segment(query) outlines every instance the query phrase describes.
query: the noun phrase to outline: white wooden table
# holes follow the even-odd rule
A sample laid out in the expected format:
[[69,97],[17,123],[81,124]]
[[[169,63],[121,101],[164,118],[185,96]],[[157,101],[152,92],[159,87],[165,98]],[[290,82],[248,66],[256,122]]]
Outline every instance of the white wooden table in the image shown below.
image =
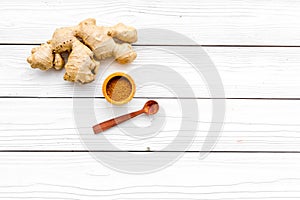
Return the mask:
[[[293,199],[300,198],[300,66],[300,0],[249,0],[241,1],[231,0],[139,1],[135,0],[114,2],[93,0],[81,1],[29,1],[5,0],[0,3],[0,187],[0,198],[5,199],[152,199]],[[62,80],[63,72],[43,72],[31,69],[25,61],[32,47],[48,40],[56,27],[75,25],[80,21],[90,17],[96,18],[99,25],[111,25],[122,22],[138,28],[162,28],[175,31],[192,39],[203,47],[214,63],[222,79],[226,96],[226,117],[222,134],[213,151],[204,160],[199,160],[199,149],[208,133],[202,128],[213,122],[204,114],[199,121],[199,130],[193,144],[176,163],[155,173],[136,175],[117,172],[95,160],[81,142],[73,118],[73,85]],[[144,43],[140,41],[134,46],[138,54],[137,60],[126,68],[114,65],[108,70],[108,74],[118,70],[125,71],[143,64],[158,64],[167,65],[181,72],[194,88],[200,113],[209,113],[210,97],[201,83],[189,73],[189,65],[184,61],[156,49],[165,45],[171,45],[175,48],[183,48],[192,54],[197,47],[163,38],[158,44]],[[116,154],[132,151],[136,154],[143,154],[148,148],[163,156],[164,152],[158,152],[172,141],[178,130],[166,126],[158,136],[143,140],[135,140],[125,135],[117,128],[106,132],[107,138],[122,150]],[[146,87],[139,90],[129,109],[133,110],[140,107],[149,96],[157,100],[166,111],[166,118],[172,125],[181,120],[180,116],[173,116],[171,110],[178,107],[176,98],[155,87]],[[109,106],[99,92],[95,101],[96,112],[99,121],[110,118]],[[109,153],[109,149],[102,149],[99,143],[99,152]],[[83,86],[82,90],[89,90],[91,86]]]

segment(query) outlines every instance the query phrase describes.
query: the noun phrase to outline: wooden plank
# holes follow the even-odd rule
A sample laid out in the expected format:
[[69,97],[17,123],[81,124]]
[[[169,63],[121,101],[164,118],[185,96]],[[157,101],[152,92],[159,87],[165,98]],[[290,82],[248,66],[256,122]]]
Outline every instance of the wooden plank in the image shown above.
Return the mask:
[[[299,86],[300,82],[299,76],[300,74],[299,62],[300,48],[246,48],[234,47],[230,48],[212,47],[206,47],[205,50],[214,64],[223,82],[225,97],[230,98],[299,98],[300,94]],[[76,96],[95,97],[102,97],[101,87],[104,80],[109,74],[118,71],[123,71],[129,73],[150,69],[150,71],[152,66],[161,65],[160,72],[165,74],[166,79],[159,80],[159,82],[173,83],[171,87],[166,87],[162,84],[144,83],[142,76],[132,76],[137,82],[138,80],[136,97],[186,97],[186,94],[174,94],[171,90],[184,91],[188,89],[180,82],[175,82],[165,70],[167,68],[176,72],[185,79],[192,89],[194,93],[194,97],[207,98],[212,98],[211,93],[222,90],[218,85],[208,88],[203,76],[196,71],[193,65],[192,65],[179,55],[175,53],[180,50],[182,54],[197,58],[198,53],[196,53],[197,47],[169,47],[166,49],[163,47],[142,47],[135,47],[138,53],[138,58],[131,64],[123,66],[113,63],[106,70],[105,63],[109,63],[109,60],[102,62],[102,67],[98,76],[100,78],[93,83],[81,86],[77,84],[76,91]],[[43,97],[74,97],[73,84],[62,80],[64,71],[58,71],[51,70],[47,72],[32,69],[26,61],[26,57],[30,55],[30,49],[35,46],[2,45],[0,48],[0,96],[20,96]],[[196,63],[203,72],[211,72],[212,68],[204,59],[196,59]],[[157,73],[157,70],[152,70],[151,73]]]
[[[171,166],[154,173],[139,175],[120,173],[108,168],[97,162],[87,153],[8,153],[1,152],[0,157],[0,198],[7,199],[74,199],[106,199],[110,200],[117,199],[177,199],[208,199],[212,200],[221,199],[263,199],[267,200],[300,199],[300,191],[298,186],[300,182],[299,169],[299,154],[234,154],[230,153],[212,154],[203,160],[198,160],[198,153],[187,153],[178,161]],[[152,163],[143,163],[144,166]]]
[[[32,0],[25,3],[21,3],[16,0],[10,1],[6,0],[1,2],[0,11],[1,15],[0,30],[0,43],[40,43],[49,40],[54,30],[58,27],[75,25],[80,21],[86,18],[93,17],[97,19],[99,24],[104,25],[112,25],[118,22],[126,23],[134,26],[140,30],[143,28],[156,28],[165,29],[177,32],[190,38],[202,45],[300,45],[300,24],[299,20],[300,14],[300,1],[288,0],[283,1],[279,0],[255,0],[248,0],[241,2],[233,0],[221,0],[201,1],[195,0],[177,1],[175,4],[173,0],[163,1],[141,1],[135,0],[131,1],[123,0],[114,3],[108,0],[100,1],[95,0],[83,1],[36,1]],[[138,44],[190,44],[176,38],[159,35],[150,31],[140,38]]]
[[[0,103],[0,150],[89,150],[92,144],[97,147],[91,150],[114,150],[109,144],[121,151],[133,150],[138,151],[164,151],[168,144],[174,144],[174,138],[178,137],[177,145],[168,150],[176,151],[184,149],[191,151],[200,151],[206,138],[210,143],[217,139],[213,132],[209,132],[210,125],[220,123],[220,121],[212,121],[212,100],[197,100],[199,114],[197,123],[198,127],[195,133],[194,141],[191,146],[186,146],[186,140],[191,138],[192,128],[184,128],[184,132],[179,134],[182,122],[194,122],[186,116],[182,116],[183,111],[181,109],[183,104],[190,103],[195,100],[188,100],[166,99],[155,99],[160,103],[161,111],[154,117],[142,116],[97,136],[93,135],[90,127],[96,123],[109,119],[114,116],[137,110],[141,108],[146,99],[135,99],[126,106],[113,108],[103,99],[94,99],[94,106],[86,99],[78,99],[82,102],[76,104],[75,112],[80,112],[80,119],[86,119],[95,113],[95,119],[85,122],[74,117],[74,103],[72,99],[35,99],[27,98],[7,99],[1,98]],[[214,149],[216,151],[299,151],[300,142],[299,135],[300,127],[299,123],[300,101],[296,100],[226,100],[226,117],[221,135]],[[155,120],[163,120],[163,126],[159,126],[159,132],[155,134],[145,132],[157,124]],[[85,143],[79,138],[86,138]],[[136,130],[141,131],[136,134]]]

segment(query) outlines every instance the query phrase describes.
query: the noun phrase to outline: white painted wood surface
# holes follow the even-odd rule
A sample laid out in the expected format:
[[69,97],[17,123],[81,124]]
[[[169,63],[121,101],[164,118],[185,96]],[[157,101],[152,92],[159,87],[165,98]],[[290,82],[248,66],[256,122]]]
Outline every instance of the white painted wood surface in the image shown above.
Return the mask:
[[198,153],[186,153],[181,159],[173,165],[155,173],[142,175],[133,175],[114,172],[98,163],[87,153],[77,153],[73,152],[65,153],[0,153],[0,167],[1,171],[0,188],[0,194],[2,198],[7,199],[91,199],[155,199],[159,200],[164,199],[234,199],[264,199],[273,200],[298,199],[300,191],[298,187],[300,183],[299,164],[299,154],[267,154],[225,153],[212,154],[204,160],[198,160]]
[[[225,48],[219,47],[205,47],[204,49],[216,67],[223,82],[225,97],[230,98],[298,98],[300,95],[299,84],[300,86],[300,69],[299,65],[300,61],[300,48],[295,48],[229,47]],[[26,60],[30,53],[32,45],[2,45],[0,48],[0,96],[18,96],[41,97],[74,97],[73,83],[66,83],[63,79],[64,70],[60,71],[51,70],[46,72],[30,68]],[[169,67],[179,73],[183,78],[187,80],[196,97],[201,98],[209,98],[211,97],[205,81],[192,65],[174,53],[181,48],[185,53],[197,56],[194,51],[196,47],[169,47],[173,52],[168,51],[161,47],[135,47],[138,52],[138,58],[131,64],[125,66],[114,63],[106,70],[103,64],[98,76],[102,78],[92,83],[79,87],[78,88],[77,96],[94,97],[99,97],[103,96],[101,90],[102,83],[107,76],[116,71],[124,71],[128,73],[133,70],[143,69],[152,65],[160,65]],[[173,97],[177,96],[161,85],[148,84],[141,86],[137,83],[138,87],[136,97]],[[199,60],[197,64],[204,70],[211,70],[205,65],[208,63]],[[181,83],[173,84],[173,89],[185,89]],[[210,90],[219,90],[220,88],[216,86]],[[132,78],[140,80],[137,76]]]
[[[181,149],[184,144],[185,136],[179,133],[181,121],[191,121],[182,116],[180,102],[175,99],[157,99],[161,107],[165,111],[159,113],[154,118],[150,117],[142,116],[133,120],[133,123],[127,123],[96,136],[99,140],[96,141],[91,129],[95,122],[86,123],[81,127],[77,127],[74,121],[73,99],[25,99],[19,98],[17,99],[0,99],[0,130],[1,134],[0,141],[0,150],[86,150],[82,143],[80,134],[87,135],[91,134],[91,137],[86,145],[98,145],[97,150],[103,150],[108,151],[113,149],[107,149],[105,138],[114,145],[121,151],[133,150],[146,151],[148,147],[154,151],[159,151],[164,149],[178,134],[182,144],[172,150],[177,151]],[[299,151],[300,141],[299,135],[300,129],[299,119],[300,115],[300,101],[289,100],[226,100],[226,117],[221,137],[213,151]],[[212,111],[211,106],[211,100],[197,100],[199,113],[198,126],[193,144],[186,150],[191,151],[200,151],[206,137],[211,141],[215,139],[209,131],[209,125],[220,122],[211,120]],[[162,128],[159,134],[153,136],[148,138],[137,138],[125,132],[126,128],[131,129],[141,127],[147,127],[155,118],[165,119],[165,124]],[[103,99],[95,99],[92,113],[95,112],[96,120],[99,122],[104,121],[124,112],[119,108],[112,109],[110,105]],[[128,111],[135,111],[142,107],[146,99],[134,99],[128,106]],[[77,132],[77,128],[83,128],[87,128],[86,132],[82,133]],[[82,105],[80,110],[88,109],[89,105]],[[187,103],[193,100],[181,100]],[[86,113],[82,113],[82,118],[86,117]],[[187,129],[184,131],[192,131],[192,129]],[[81,101],[86,102],[85,98]]]
[[[109,0],[91,0],[83,2],[75,1],[36,1],[32,0],[24,2],[17,0],[6,0],[1,2],[0,43],[39,43],[47,41],[51,36],[56,27],[74,25],[83,19],[91,17],[97,18],[99,24],[106,25],[112,25],[121,21],[133,25],[139,29],[146,28],[161,28],[175,31],[189,37],[202,45],[300,45],[300,24],[299,20],[300,15],[299,10],[300,2],[296,0],[247,0],[243,1],[229,0],[195,0],[175,1],[171,0],[163,1],[153,1],[123,0],[116,2],[112,2]],[[181,41],[163,38],[159,35],[148,35],[154,41],[150,43],[167,44],[182,44]],[[145,44],[142,37],[138,43]]]
[[[123,0],[117,2],[92,0],[82,1],[31,1],[6,0],[0,2],[0,194],[0,199],[150,199],[192,200],[197,199],[253,199],[283,200],[300,198],[299,149],[299,121],[300,97],[299,93],[300,13],[300,2],[296,0],[248,0],[244,1],[226,0],[149,1]],[[160,171],[148,174],[134,175],[118,172],[96,161],[81,143],[73,117],[73,85],[62,80],[63,72],[43,72],[31,69],[25,61],[32,47],[49,39],[56,27],[74,25],[89,16],[97,19],[98,24],[107,25],[123,22],[134,26],[140,30],[144,28],[162,28],[179,33],[190,38],[204,47],[219,72],[224,84],[225,98],[239,98],[226,100],[226,117],[222,134],[213,152],[203,160],[199,160],[199,150],[208,132],[208,125],[219,122],[211,121],[211,98],[203,80],[197,76],[189,64],[171,52],[165,52],[163,46],[148,46],[152,45],[172,45],[174,49],[179,48],[192,55],[197,47],[171,37],[167,39],[159,35],[145,34],[141,37],[135,47],[138,53],[138,58],[133,64],[123,67],[113,64],[102,77],[115,71],[123,71],[128,72],[146,64],[158,64],[168,66],[177,71],[186,79],[194,90],[199,112],[199,128],[194,143],[178,161]],[[177,132],[180,121],[185,120],[181,115],[178,101],[170,91],[163,87],[147,85],[138,89],[135,99],[128,105],[128,110],[134,110],[140,107],[146,99],[151,97],[157,99],[166,113],[166,124],[157,136],[149,139],[139,140],[130,137],[117,128],[98,136],[106,137],[122,151],[135,150],[134,154],[151,154],[150,149],[163,159],[164,152],[158,152],[171,142]],[[82,96],[91,98],[95,97],[95,113],[98,121],[110,118],[113,114],[110,105],[103,99],[100,91],[102,79],[98,81],[81,87]],[[150,123],[148,117],[139,117],[133,123],[144,126]],[[104,144],[99,142],[99,151],[110,150],[103,148]],[[143,162],[141,166],[153,166],[152,162]],[[123,128],[133,127],[131,124],[123,124]],[[116,156],[125,152],[114,152]],[[180,84],[173,87],[180,88]]]

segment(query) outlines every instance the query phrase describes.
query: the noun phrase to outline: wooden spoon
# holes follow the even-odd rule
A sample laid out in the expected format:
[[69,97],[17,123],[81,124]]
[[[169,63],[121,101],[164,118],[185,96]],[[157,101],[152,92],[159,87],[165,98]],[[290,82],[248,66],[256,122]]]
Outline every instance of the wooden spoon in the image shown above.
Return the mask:
[[98,124],[94,126],[93,127],[94,133],[96,134],[104,131],[119,124],[137,116],[144,113],[148,115],[151,115],[157,113],[159,109],[159,106],[157,102],[153,100],[148,100],[150,101],[147,101],[142,109],[138,111],[123,115],[118,117]]

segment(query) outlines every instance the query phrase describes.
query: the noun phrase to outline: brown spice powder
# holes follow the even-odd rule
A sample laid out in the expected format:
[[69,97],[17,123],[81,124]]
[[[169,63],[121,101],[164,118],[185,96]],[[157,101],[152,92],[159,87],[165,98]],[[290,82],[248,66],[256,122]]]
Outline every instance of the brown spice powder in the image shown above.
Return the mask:
[[107,83],[106,90],[107,95],[113,100],[116,101],[122,101],[129,97],[131,93],[132,89],[132,87],[128,79],[124,77],[120,76],[115,76],[117,77],[114,77]]

